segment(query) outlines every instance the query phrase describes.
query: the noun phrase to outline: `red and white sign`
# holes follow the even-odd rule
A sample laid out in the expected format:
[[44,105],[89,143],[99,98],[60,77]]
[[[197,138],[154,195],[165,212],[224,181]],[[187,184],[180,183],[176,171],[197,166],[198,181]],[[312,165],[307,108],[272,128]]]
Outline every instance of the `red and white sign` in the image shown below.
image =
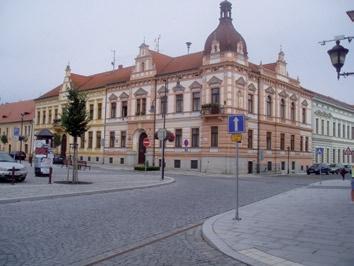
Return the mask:
[[146,147],[150,146],[150,140],[148,138],[144,138],[143,140],[143,144],[145,148]]

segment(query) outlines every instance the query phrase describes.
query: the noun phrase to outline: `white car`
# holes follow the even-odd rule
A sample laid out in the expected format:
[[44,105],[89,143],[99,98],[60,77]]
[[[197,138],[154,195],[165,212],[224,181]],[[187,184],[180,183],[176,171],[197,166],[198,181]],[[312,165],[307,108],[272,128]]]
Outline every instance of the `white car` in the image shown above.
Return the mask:
[[27,175],[27,170],[25,166],[21,164],[16,162],[10,155],[4,152],[0,152],[0,179],[3,180],[11,181],[13,180],[12,171],[14,167],[14,174],[15,180],[20,182],[24,181]]

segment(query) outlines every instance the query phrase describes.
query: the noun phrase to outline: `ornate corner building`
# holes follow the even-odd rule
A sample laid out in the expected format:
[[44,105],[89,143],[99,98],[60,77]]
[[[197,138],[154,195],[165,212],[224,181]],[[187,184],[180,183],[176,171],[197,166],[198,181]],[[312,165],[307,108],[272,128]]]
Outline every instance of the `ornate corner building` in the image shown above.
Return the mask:
[[[312,163],[312,92],[302,88],[298,80],[290,77],[287,71],[284,51],[280,51],[276,62],[268,64],[255,64],[249,61],[246,42],[233,26],[231,13],[232,7],[230,2],[224,0],[220,5],[220,13],[219,24],[206,40],[203,51],[176,57],[172,57],[152,50],[144,42],[140,47],[133,66],[126,67],[120,66],[115,70],[88,76],[84,76],[72,73],[70,67],[66,69],[63,83],[35,100],[36,104],[35,130],[47,128],[62,135],[62,143],[60,149],[63,154],[70,153],[70,138],[63,133],[58,125],[62,108],[65,103],[65,90],[71,87],[87,93],[87,110],[91,118],[90,129],[81,139],[79,154],[83,160],[100,163],[108,163],[131,166],[143,163],[146,159],[150,165],[159,163],[161,155],[161,146],[158,140],[153,141],[155,132],[163,126],[163,113],[166,113],[166,128],[175,134],[175,142],[167,142],[166,153],[167,168],[179,168],[204,172],[235,173],[235,144],[231,141],[227,126],[227,117],[231,114],[243,114],[247,117],[246,128],[240,148],[240,173],[303,171]],[[144,148],[143,138],[149,138],[151,142],[150,147]]]

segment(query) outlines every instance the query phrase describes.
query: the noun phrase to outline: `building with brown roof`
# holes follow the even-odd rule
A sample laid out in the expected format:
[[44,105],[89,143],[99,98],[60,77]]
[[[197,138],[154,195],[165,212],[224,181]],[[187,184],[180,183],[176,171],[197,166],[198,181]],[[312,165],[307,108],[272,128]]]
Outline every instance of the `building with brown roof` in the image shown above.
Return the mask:
[[[132,166],[143,163],[146,159],[151,164],[158,164],[161,154],[160,149],[161,145],[158,140],[153,141],[155,131],[163,127],[163,113],[166,113],[165,127],[175,134],[175,142],[167,142],[166,153],[167,167],[189,169],[205,172],[234,173],[235,169],[235,144],[231,141],[227,126],[227,117],[232,114],[243,114],[247,117],[246,128],[240,148],[240,173],[249,173],[268,171],[285,172],[290,170],[296,172],[304,171],[312,162],[311,145],[311,93],[301,87],[299,81],[290,77],[287,72],[284,52],[280,51],[276,62],[262,65],[249,62],[246,41],[233,25],[231,14],[231,2],[223,1],[220,5],[219,25],[206,39],[204,50],[196,53],[173,57],[151,50],[144,42],[140,47],[133,66],[123,67],[110,71],[89,76],[84,76],[71,73],[70,67],[66,71],[63,84],[36,99],[36,129],[47,128],[56,131],[53,121],[60,118],[62,107],[65,103],[65,91],[69,86],[86,93],[88,98],[87,109],[93,119],[89,131],[82,137],[79,154],[84,160]],[[152,144],[146,149],[142,143],[145,138],[149,138]],[[61,151],[68,153],[67,147],[69,142],[63,142]]]
[[0,104],[0,136],[5,135],[7,136],[7,143],[4,144],[0,139],[0,150],[9,152],[14,151],[18,151],[23,150],[28,156],[31,152],[32,143],[33,135],[33,122],[34,116],[35,104],[33,100],[26,100],[12,103]]

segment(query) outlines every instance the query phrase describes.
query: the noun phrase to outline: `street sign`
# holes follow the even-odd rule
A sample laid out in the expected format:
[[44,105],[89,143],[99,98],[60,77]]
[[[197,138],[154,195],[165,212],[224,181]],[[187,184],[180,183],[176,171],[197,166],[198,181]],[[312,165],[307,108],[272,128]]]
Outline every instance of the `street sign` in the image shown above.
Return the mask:
[[232,135],[231,136],[231,141],[236,142],[241,142],[242,140],[242,134],[234,134]]
[[352,153],[351,149],[349,148],[351,147],[346,147],[348,148],[344,150],[344,155],[351,155]]
[[245,116],[242,114],[238,114],[240,115],[230,115],[228,118],[228,133],[232,134],[239,133],[244,133],[245,131]]
[[315,150],[317,155],[323,155],[324,151],[324,148],[316,148],[316,150]]
[[144,138],[143,140],[143,144],[145,148],[146,147],[150,146],[150,140],[148,138]]
[[167,134],[167,130],[162,128],[160,129],[159,129],[157,133],[158,134],[158,138],[161,142],[162,141],[166,138]]

